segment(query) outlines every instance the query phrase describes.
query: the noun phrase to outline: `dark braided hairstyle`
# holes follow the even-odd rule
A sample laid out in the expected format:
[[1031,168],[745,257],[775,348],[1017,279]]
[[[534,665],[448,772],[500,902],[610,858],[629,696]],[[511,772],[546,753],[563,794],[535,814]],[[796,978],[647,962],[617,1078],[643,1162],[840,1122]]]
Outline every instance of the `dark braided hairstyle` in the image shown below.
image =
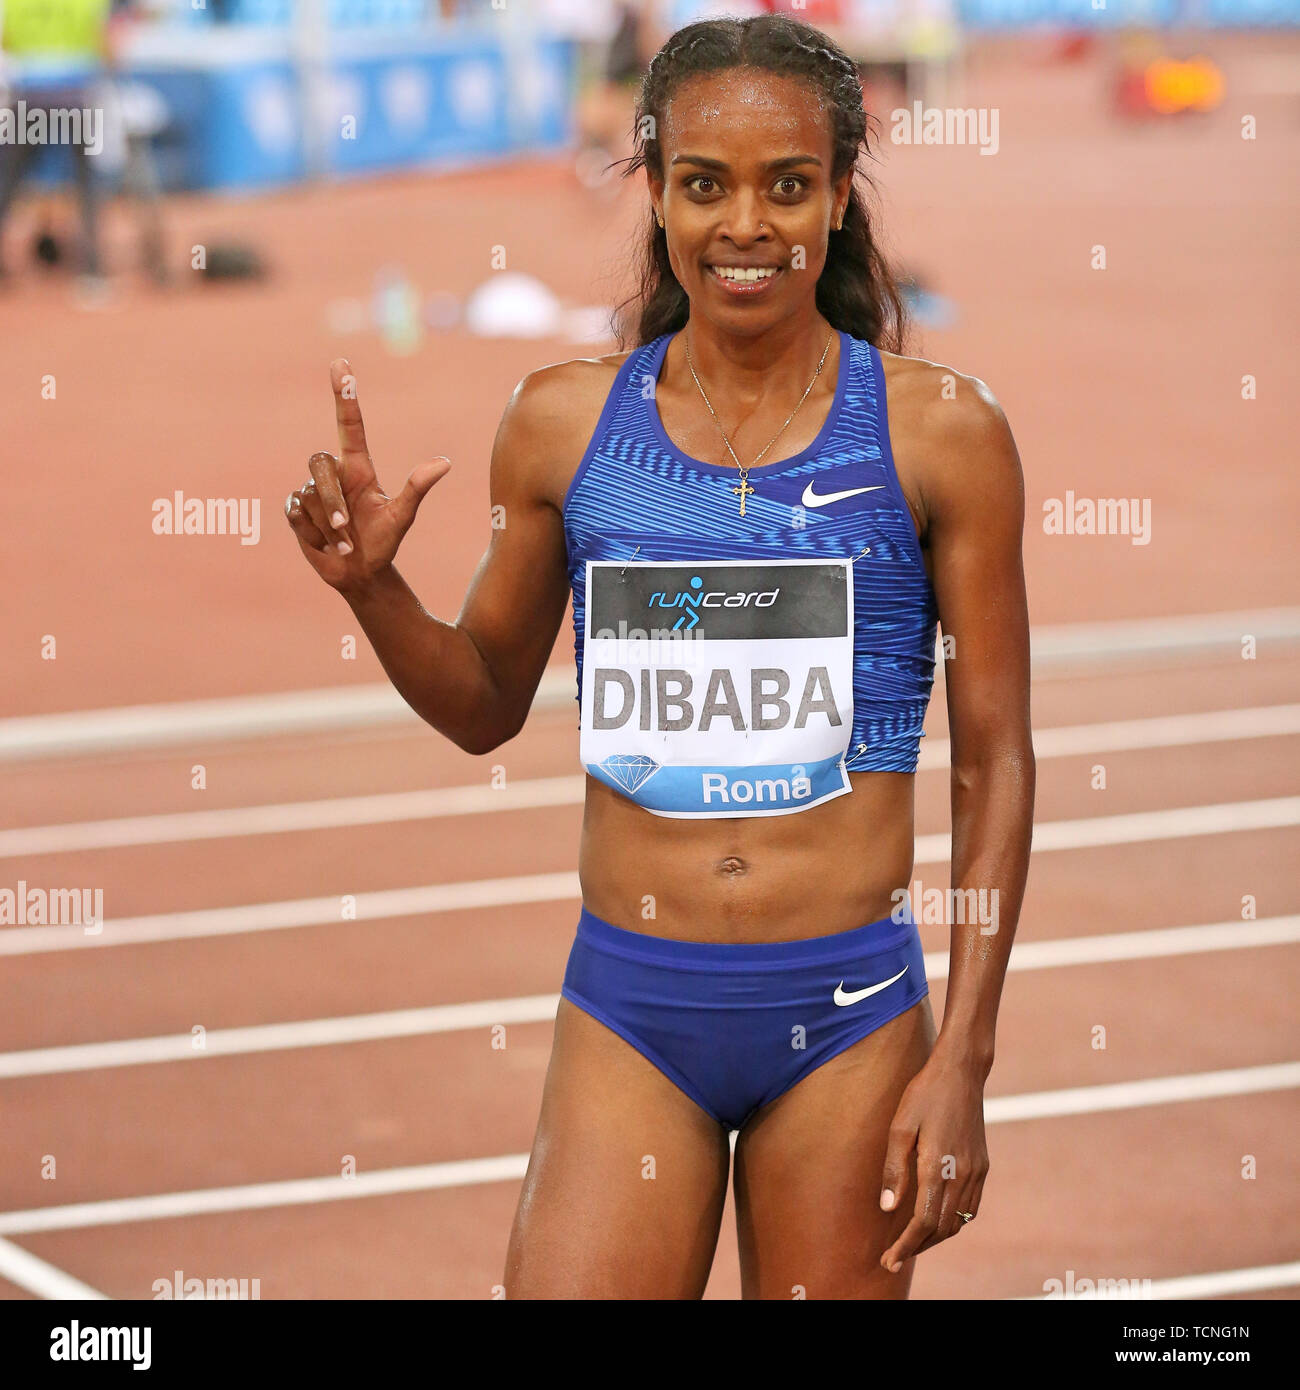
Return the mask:
[[[664,178],[663,153],[657,138],[668,104],[683,81],[700,75],[744,66],[805,80],[821,92],[831,110],[833,125],[832,182],[853,168],[854,177],[841,231],[830,231],[826,261],[816,287],[816,307],[834,328],[896,353],[904,349],[907,325],[905,311],[895,278],[874,239],[867,199],[875,187],[859,163],[861,154],[872,158],[860,78],[854,62],[822,31],[784,16],[771,15],[744,19],[717,19],[690,24],[673,33],[652,61],[644,77],[635,111],[634,154],[625,162],[624,178],[643,168],[660,180]],[[640,346],[686,325],[690,303],[670,265],[666,233],[651,210],[638,261],[639,289],[615,310],[619,344]]]

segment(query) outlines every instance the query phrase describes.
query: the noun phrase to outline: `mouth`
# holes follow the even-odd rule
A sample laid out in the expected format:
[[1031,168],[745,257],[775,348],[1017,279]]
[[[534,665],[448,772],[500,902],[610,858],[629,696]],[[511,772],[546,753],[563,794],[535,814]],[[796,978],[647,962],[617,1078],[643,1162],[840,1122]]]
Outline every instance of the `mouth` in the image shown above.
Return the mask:
[[777,266],[755,267],[734,267],[711,265],[708,269],[708,275],[725,294],[737,297],[751,297],[771,292],[772,288],[784,273],[784,268]]

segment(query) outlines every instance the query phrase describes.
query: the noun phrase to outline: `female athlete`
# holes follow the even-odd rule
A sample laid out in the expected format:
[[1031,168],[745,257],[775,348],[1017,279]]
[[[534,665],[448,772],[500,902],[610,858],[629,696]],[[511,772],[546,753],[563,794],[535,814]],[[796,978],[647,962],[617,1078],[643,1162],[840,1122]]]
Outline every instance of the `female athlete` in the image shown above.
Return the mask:
[[[868,139],[860,82],[852,62],[818,31],[782,17],[696,23],[672,35],[646,72],[631,169],[644,169],[651,207],[633,349],[544,367],[523,378],[505,411],[491,456],[491,504],[505,510],[454,623],[429,616],[392,566],[398,544],[447,462],[423,464],[393,498],[377,482],[345,360],[332,364],[341,454],[312,457],[312,481],[289,497],[287,516],[307,560],[349,602],[399,692],[429,724],[470,753],[489,753],[521,731],[572,594],[586,800],[579,860],[583,906],[564,981],[539,1123],[508,1249],[504,1284],[510,1298],[694,1298],[703,1294],[727,1192],[731,1130],[743,1295],[760,1298],[906,1298],[916,1254],[962,1231],[978,1212],[988,1165],[982,1112],[999,999],[1027,871],[1034,785],[1019,459],[1003,413],[980,380],[902,354],[899,297],[875,243],[857,165]],[[944,1020],[936,1035],[911,900],[914,768],[934,672],[937,623],[942,625],[950,726],[953,906],[994,903],[994,913],[954,912]]]

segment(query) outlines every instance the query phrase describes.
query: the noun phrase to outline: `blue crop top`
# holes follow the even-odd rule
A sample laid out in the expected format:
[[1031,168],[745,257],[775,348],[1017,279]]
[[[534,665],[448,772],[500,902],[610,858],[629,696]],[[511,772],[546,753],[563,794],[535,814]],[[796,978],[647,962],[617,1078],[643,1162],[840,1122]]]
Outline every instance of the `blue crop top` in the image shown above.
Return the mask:
[[789,814],[851,791],[849,772],[914,772],[934,675],[937,605],[891,454],[881,356],[871,344],[841,332],[837,393],[814,443],[793,457],[751,469],[744,517],[739,514],[738,470],[689,458],[667,437],[653,396],[671,333],[633,351],[622,365],[563,504],[577,664],[581,760],[588,773],[656,815],[695,818]]

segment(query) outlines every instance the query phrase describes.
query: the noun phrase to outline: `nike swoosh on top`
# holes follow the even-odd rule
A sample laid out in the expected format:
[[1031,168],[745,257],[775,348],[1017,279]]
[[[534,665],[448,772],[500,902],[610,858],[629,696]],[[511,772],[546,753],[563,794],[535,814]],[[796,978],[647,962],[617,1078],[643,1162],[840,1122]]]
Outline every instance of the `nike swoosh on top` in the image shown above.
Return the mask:
[[885,485],[875,485],[851,489],[824,494],[816,494],[813,482],[809,481],[803,493],[802,502],[805,507],[818,508],[866,492],[880,489]]
[[858,991],[845,992],[843,980],[837,987],[833,997],[835,1005],[842,1006],[851,1005],[879,992],[902,977],[908,971],[906,966],[898,974],[887,980]]

